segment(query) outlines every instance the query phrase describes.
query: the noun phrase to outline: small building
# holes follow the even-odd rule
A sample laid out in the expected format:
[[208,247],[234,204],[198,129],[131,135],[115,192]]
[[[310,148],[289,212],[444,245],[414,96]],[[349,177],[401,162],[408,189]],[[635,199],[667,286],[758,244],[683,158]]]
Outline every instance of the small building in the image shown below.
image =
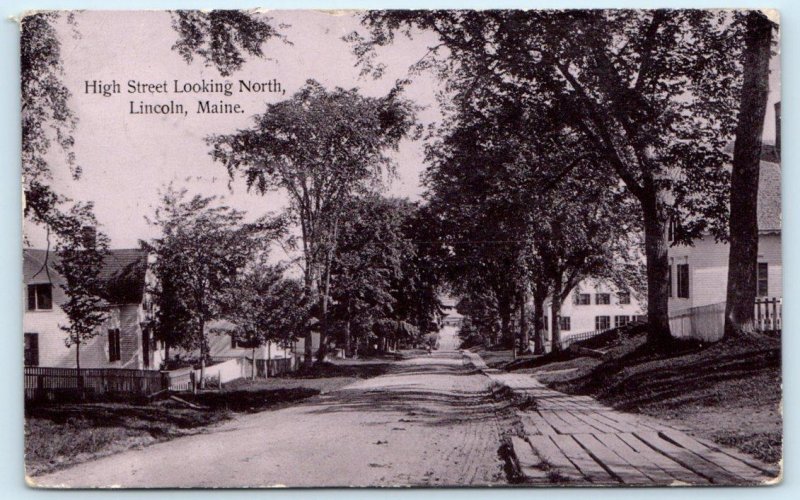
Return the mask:
[[[109,251],[104,260],[100,275],[106,285],[106,300],[109,304],[109,317],[96,336],[80,345],[80,363],[82,368],[158,369],[163,353],[153,338],[151,328],[153,305],[146,284],[155,279],[148,268],[148,255],[139,249],[119,249]],[[37,249],[23,249],[24,304],[23,327],[25,366],[74,368],[76,364],[76,346],[66,347],[65,342],[67,335],[59,326],[69,324],[68,318],[60,306],[67,300],[62,286],[65,281],[54,268],[59,257],[55,252]]]
[[[568,341],[570,337],[590,332],[606,330],[626,325],[632,322],[642,319],[646,312],[634,293],[619,290],[612,284],[603,280],[589,278],[582,281],[570,293],[562,305],[560,317],[555,319],[559,322],[562,341]],[[548,299],[545,303],[545,317],[546,343],[552,342],[553,325],[549,317],[552,301]]]

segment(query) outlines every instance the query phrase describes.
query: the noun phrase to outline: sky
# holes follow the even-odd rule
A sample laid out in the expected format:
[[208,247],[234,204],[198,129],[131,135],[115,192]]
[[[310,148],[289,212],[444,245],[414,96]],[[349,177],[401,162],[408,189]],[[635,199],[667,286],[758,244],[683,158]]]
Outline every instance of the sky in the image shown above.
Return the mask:
[[[76,158],[84,173],[78,181],[71,180],[56,147],[52,157],[57,191],[75,200],[94,202],[100,229],[109,236],[111,248],[137,247],[139,240],[157,236],[157,231],[144,220],[159,202],[159,191],[171,182],[192,194],[215,195],[224,203],[247,212],[252,219],[285,207],[286,199],[279,191],[263,196],[248,192],[241,180],[230,181],[223,165],[212,162],[204,139],[211,134],[229,133],[252,126],[252,115],[264,112],[266,105],[287,98],[311,78],[328,87],[358,87],[365,96],[384,96],[399,78],[409,77],[409,67],[421,58],[435,41],[433,34],[419,33],[410,40],[399,35],[394,44],[379,51],[379,61],[387,65],[383,78],[360,77],[350,45],[341,38],[360,27],[357,13],[345,12],[336,14],[319,11],[269,11],[272,26],[290,25],[279,29],[291,44],[272,39],[264,46],[265,58],[249,58],[243,68],[226,79],[198,59],[188,65],[172,47],[177,39],[169,13],[162,11],[118,12],[86,11],[75,14],[76,25],[60,25],[65,84],[71,92],[70,105],[79,120],[74,136]],[[192,83],[249,80],[263,83],[277,78],[286,93],[235,93],[230,98],[214,94],[126,94],[128,80],[149,83],[167,82],[171,90],[173,80]],[[398,175],[388,187],[387,194],[418,199],[423,191],[419,177],[424,168],[422,142],[405,140],[394,157]],[[435,97],[440,85],[430,73],[414,75],[405,95],[424,108],[418,117],[425,126],[442,119]],[[150,103],[171,101],[185,105],[189,115],[130,115],[130,101]],[[773,105],[780,97],[779,59],[774,57],[764,137],[771,142],[775,134]],[[198,99],[220,100],[241,105],[244,114],[206,115],[194,113]],[[86,81],[118,82],[123,92],[108,97],[86,92]],[[46,243],[43,231],[28,227],[24,229],[32,246],[43,247]]]
[[[56,190],[75,200],[93,201],[101,231],[109,235],[111,248],[138,247],[138,241],[158,234],[144,219],[158,203],[160,190],[171,182],[192,194],[217,195],[224,204],[247,211],[251,219],[282,208],[287,201],[280,192],[263,196],[247,192],[241,180],[230,183],[223,165],[212,161],[204,138],[212,134],[229,133],[252,126],[252,115],[264,112],[267,104],[288,98],[312,78],[327,87],[359,88],[364,95],[379,97],[388,93],[398,78],[407,78],[409,67],[424,55],[433,35],[415,37],[413,41],[398,38],[398,43],[378,52],[387,69],[383,78],[361,77],[349,44],[341,38],[359,27],[356,14],[337,15],[321,12],[269,12],[272,26],[291,25],[280,29],[291,45],[272,38],[264,47],[265,59],[249,58],[243,68],[226,79],[199,59],[188,65],[172,47],[177,39],[169,13],[150,11],[117,13],[89,11],[75,14],[76,26],[60,25],[65,84],[71,93],[70,106],[79,120],[75,134],[75,154],[83,172],[79,180],[71,180],[60,156],[53,154]],[[128,94],[126,85],[129,80],[153,83],[166,81],[171,91],[174,80],[191,83],[232,81],[237,88],[239,79],[265,83],[277,78],[286,93],[234,93],[230,98],[216,94]],[[419,175],[423,168],[423,143],[404,140],[395,156],[398,177],[390,181],[386,194],[418,199],[422,192]],[[438,84],[430,74],[416,75],[405,95],[425,108],[417,116],[424,125],[441,118],[434,94]],[[129,111],[130,101],[150,103],[174,101],[185,105],[189,115],[131,115]],[[220,100],[240,105],[245,113],[223,115],[195,114],[197,100]],[[86,82],[120,83],[122,92],[108,97],[86,91]],[[43,232],[25,227],[33,246],[44,245]]]

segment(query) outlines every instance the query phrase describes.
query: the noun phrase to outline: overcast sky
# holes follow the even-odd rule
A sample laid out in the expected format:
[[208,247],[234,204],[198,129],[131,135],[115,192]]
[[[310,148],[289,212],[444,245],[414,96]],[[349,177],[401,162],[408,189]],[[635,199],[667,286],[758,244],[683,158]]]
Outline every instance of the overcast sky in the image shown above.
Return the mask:
[[[292,45],[271,39],[263,49],[270,60],[253,59],[227,80],[267,81],[278,78],[287,94],[236,94],[223,100],[240,104],[246,113],[233,115],[195,115],[197,99],[219,99],[219,95],[132,95],[125,92],[128,80],[154,83],[178,79],[182,82],[225,81],[214,68],[205,68],[201,59],[188,64],[171,48],[178,36],[171,27],[171,16],[165,12],[89,12],[76,13],[76,26],[61,25],[65,83],[72,93],[70,104],[79,120],[75,136],[75,153],[84,173],[79,181],[72,181],[57,165],[63,164],[62,156],[53,156],[57,190],[75,200],[94,201],[101,230],[110,236],[112,248],[135,247],[140,240],[157,234],[144,220],[158,201],[158,191],[171,181],[193,193],[219,196],[229,205],[247,211],[253,218],[282,208],[286,200],[278,193],[263,196],[246,193],[243,183],[235,181],[230,192],[227,173],[221,164],[212,163],[204,138],[214,133],[227,133],[250,126],[252,115],[263,112],[266,104],[287,98],[311,78],[327,86],[358,87],[368,96],[384,96],[398,78],[408,77],[408,67],[419,59],[434,40],[431,34],[416,35],[412,41],[399,36],[395,44],[379,52],[380,61],[388,67],[383,79],[360,78],[350,46],[340,38],[359,27],[357,14],[336,15],[310,11],[270,12],[275,27],[281,22],[292,26],[281,29]],[[419,176],[423,169],[422,143],[405,141],[396,155],[399,176],[388,189],[389,194],[417,199],[422,192]],[[425,125],[441,118],[434,96],[439,85],[430,74],[415,75],[405,95],[426,108],[419,116]],[[173,102],[185,104],[189,116],[130,115],[129,101]],[[773,104],[779,97],[778,59],[774,60],[764,137],[774,140]],[[119,82],[124,93],[108,97],[85,93],[85,81]],[[43,233],[26,227],[32,246],[44,246]]]
[[[253,59],[226,80],[269,81],[276,77],[286,91],[285,95],[265,93],[235,93],[231,98],[216,94],[186,95],[134,95],[126,93],[126,81],[157,82],[179,80],[183,82],[226,81],[215,68],[206,68],[200,59],[188,65],[171,47],[178,38],[167,12],[85,12],[76,14],[77,26],[61,25],[65,83],[72,93],[70,104],[79,121],[75,135],[75,153],[83,171],[80,181],[72,181],[55,166],[57,191],[75,200],[94,201],[100,229],[109,235],[112,248],[136,247],[139,240],[156,234],[144,219],[158,202],[158,191],[171,181],[193,193],[221,196],[226,204],[245,210],[254,218],[284,206],[285,198],[279,193],[263,196],[247,193],[243,183],[235,181],[229,190],[227,172],[221,164],[212,162],[204,138],[210,134],[234,132],[238,128],[251,127],[253,114],[264,112],[266,104],[288,98],[309,79],[315,79],[328,87],[359,88],[365,96],[385,96],[397,79],[407,77],[409,66],[421,58],[432,37],[418,36],[414,41],[403,40],[379,53],[388,70],[382,79],[361,78],[349,44],[340,39],[360,26],[355,15],[335,15],[318,12],[269,12],[274,27],[283,22],[292,26],[281,30],[293,45],[270,39],[263,49],[270,60]],[[395,155],[399,173],[388,188],[389,194],[417,199],[421,193],[419,175],[422,170],[422,144],[405,141]],[[417,76],[406,91],[406,96],[425,107],[418,117],[427,124],[440,118],[434,95],[437,83],[428,74]],[[129,115],[129,101],[184,103],[189,115]],[[198,99],[239,103],[246,113],[231,115],[194,114]],[[120,82],[124,93],[106,97],[85,93],[86,81]],[[35,247],[44,244],[43,234],[26,228]],[[64,163],[60,156],[53,155],[54,165]]]

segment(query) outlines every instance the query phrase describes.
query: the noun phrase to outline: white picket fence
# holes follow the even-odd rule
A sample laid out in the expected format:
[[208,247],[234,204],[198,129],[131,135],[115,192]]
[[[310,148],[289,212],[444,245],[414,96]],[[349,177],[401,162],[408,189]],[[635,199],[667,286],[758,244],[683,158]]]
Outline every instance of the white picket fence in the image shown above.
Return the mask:
[[[680,338],[690,338],[712,342],[722,339],[724,333],[725,313],[726,302],[689,308],[671,313],[670,318],[670,327],[673,337]],[[754,305],[755,325],[757,331],[782,331],[782,298],[757,298]]]

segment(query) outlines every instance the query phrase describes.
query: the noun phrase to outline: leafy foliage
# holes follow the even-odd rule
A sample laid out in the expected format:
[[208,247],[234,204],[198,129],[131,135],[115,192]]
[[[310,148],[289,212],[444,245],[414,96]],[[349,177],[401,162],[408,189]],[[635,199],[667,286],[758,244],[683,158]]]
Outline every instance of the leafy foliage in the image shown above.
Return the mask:
[[180,36],[171,49],[176,50],[189,64],[197,54],[204,62],[206,67],[214,67],[225,77],[240,69],[245,62],[245,55],[263,57],[263,45],[272,38],[286,39],[270,24],[271,18],[252,12],[233,10],[178,10],[172,12],[172,27]]
[[284,278],[284,267],[271,265],[265,262],[265,256],[261,256],[244,271],[229,288],[225,290],[221,302],[224,317],[234,324],[233,335],[237,342],[249,347],[259,347],[271,342],[287,346],[305,333],[310,317],[310,306],[304,299],[302,284],[294,280]]
[[163,194],[161,207],[157,207],[151,223],[161,229],[161,236],[149,242],[142,242],[143,247],[156,257],[151,267],[158,280],[159,286],[152,291],[156,299],[156,336],[174,345],[199,349],[202,355],[208,352],[208,340],[205,325],[211,320],[220,318],[223,310],[223,293],[234,285],[261,243],[283,230],[280,222],[263,220],[253,224],[243,224],[243,213],[225,206],[215,205],[215,197],[195,196],[186,200],[186,190],[175,191],[171,186]]
[[107,252],[107,239],[101,232],[89,240],[86,236],[86,228],[95,228],[96,224],[90,203],[72,207],[67,217],[63,218],[56,250],[59,257],[54,264],[55,269],[63,279],[62,287],[67,299],[59,305],[69,320],[69,324],[59,326],[67,334],[64,344],[68,347],[76,344],[76,364],[79,369],[79,346],[100,333],[99,327],[108,319],[108,302],[104,299],[105,283],[101,277],[101,272],[104,258]]

